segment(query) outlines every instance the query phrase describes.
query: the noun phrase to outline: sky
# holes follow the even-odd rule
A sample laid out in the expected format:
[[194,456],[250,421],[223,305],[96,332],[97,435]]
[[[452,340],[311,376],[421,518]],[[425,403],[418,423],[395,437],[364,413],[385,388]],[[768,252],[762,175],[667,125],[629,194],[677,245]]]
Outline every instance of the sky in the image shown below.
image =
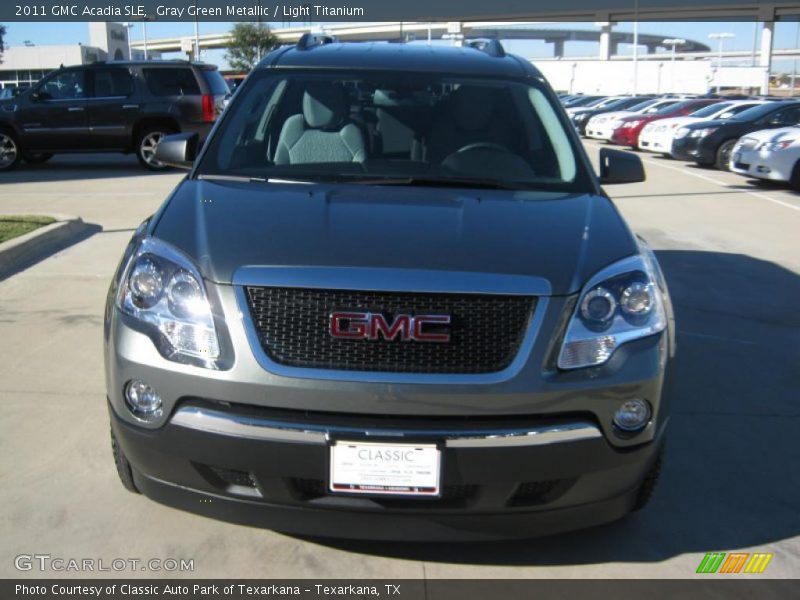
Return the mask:
[[[724,42],[724,49],[749,50],[753,49],[755,28],[753,22],[645,22],[639,24],[639,33],[685,38],[706,43],[716,49],[717,41],[708,39],[708,34],[714,32],[734,33],[735,38]],[[35,45],[89,43],[88,27],[86,23],[42,23],[14,22],[7,24],[6,43],[11,46],[21,45],[27,40]],[[147,24],[147,35],[149,39],[177,36],[192,36],[194,32],[194,22],[152,22]],[[552,56],[552,46],[542,41],[507,40],[503,42],[507,50],[531,58]],[[774,45],[776,49],[798,47],[798,22],[777,22],[775,28]],[[588,56],[597,53],[597,44],[592,42],[567,42],[565,52],[567,56]],[[224,22],[206,23],[200,22],[200,33],[210,33],[228,31],[234,24]],[[224,50],[212,51],[204,53],[203,60],[225,67]],[[541,27],[564,28],[597,29],[593,23],[548,23]],[[789,71],[792,67],[792,60],[774,60],[774,70]],[[139,22],[132,30],[132,40],[140,40],[143,35],[142,26]],[[619,23],[614,27],[620,31],[633,32],[633,23]],[[621,45],[619,53],[631,53],[633,48],[629,45]],[[271,23],[271,27],[278,28],[290,23]]]

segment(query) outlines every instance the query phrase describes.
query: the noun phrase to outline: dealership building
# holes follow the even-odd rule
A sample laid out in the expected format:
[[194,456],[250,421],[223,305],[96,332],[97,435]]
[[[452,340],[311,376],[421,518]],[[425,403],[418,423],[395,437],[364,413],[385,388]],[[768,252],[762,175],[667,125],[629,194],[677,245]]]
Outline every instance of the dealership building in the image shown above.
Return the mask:
[[[132,57],[129,42],[129,28],[122,23],[90,22],[89,27],[89,44],[57,45],[28,45],[7,47],[3,53],[0,65],[0,87],[24,85],[29,85],[39,80],[43,75],[63,65],[76,65],[108,60],[123,60]],[[134,49],[132,52],[133,58],[143,58],[143,51]],[[150,58],[159,58],[159,53],[149,52]]]

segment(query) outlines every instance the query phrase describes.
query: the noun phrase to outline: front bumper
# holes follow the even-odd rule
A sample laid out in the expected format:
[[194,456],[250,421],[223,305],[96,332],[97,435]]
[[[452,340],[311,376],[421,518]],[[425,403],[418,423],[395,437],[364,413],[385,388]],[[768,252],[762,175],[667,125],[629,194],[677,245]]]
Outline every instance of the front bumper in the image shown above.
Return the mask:
[[592,139],[609,140],[613,132],[613,130],[610,123],[603,122],[599,123],[593,123],[590,121],[585,128],[585,136]]
[[702,143],[702,138],[695,138],[688,136],[673,140],[672,144],[671,153],[672,157],[679,160],[692,161],[702,164],[713,164],[716,158],[715,152]]
[[783,152],[785,156],[778,156],[779,152],[767,152],[754,149],[743,149],[736,146],[732,152],[731,171],[743,175],[760,179],[785,182],[790,180],[794,165],[794,161],[789,158],[789,153]]
[[639,149],[645,151],[666,154],[670,153],[672,145],[672,132],[671,131],[656,131],[642,132],[639,137]]
[[613,131],[610,140],[613,144],[632,147],[633,148],[637,147],[640,130],[639,128],[627,128],[619,127]]
[[[274,437],[276,417],[245,410],[251,428],[259,422],[270,423],[265,436],[203,431],[172,422],[155,432],[125,423],[110,409],[115,437],[131,463],[137,488],[151,499],[201,515],[298,534],[328,537],[405,540],[481,540],[529,537],[596,525],[618,519],[633,508],[642,478],[657,457],[663,435],[663,428],[652,442],[625,450],[614,449],[601,435],[584,435],[573,440],[514,445],[472,445],[468,440],[490,440],[485,437],[450,437],[467,445],[442,446],[442,497],[438,499],[367,498],[325,494],[329,451],[326,440]],[[328,415],[329,422],[338,421],[327,437],[350,440],[364,438],[366,429],[348,431],[347,419]],[[380,426],[409,428],[413,425],[396,420]],[[211,404],[198,401],[191,408],[212,410]],[[417,430],[414,440],[429,439]]]

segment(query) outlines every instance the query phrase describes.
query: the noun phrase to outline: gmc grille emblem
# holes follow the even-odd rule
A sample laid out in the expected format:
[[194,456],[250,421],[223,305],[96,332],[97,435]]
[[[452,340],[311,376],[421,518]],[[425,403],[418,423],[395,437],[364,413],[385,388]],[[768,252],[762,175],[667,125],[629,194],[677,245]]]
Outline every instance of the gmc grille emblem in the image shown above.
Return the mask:
[[376,313],[356,311],[335,311],[330,314],[329,321],[329,330],[332,337],[339,339],[367,340],[408,341],[446,343],[450,341],[450,332],[441,330],[451,324],[451,315],[422,315],[396,314],[391,322],[381,313]]

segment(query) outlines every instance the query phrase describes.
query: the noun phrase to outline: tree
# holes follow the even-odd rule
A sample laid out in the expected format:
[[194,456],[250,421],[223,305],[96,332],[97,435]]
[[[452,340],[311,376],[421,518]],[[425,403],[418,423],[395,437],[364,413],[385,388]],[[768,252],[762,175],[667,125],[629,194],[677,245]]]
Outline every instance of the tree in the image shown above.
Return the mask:
[[271,31],[269,27],[260,23],[237,23],[231,31],[231,37],[225,57],[232,70],[249,71],[256,66],[262,57],[279,45],[278,39]]
[[0,63],[2,63],[2,57],[4,49],[4,45],[3,40],[4,36],[6,33],[6,29],[4,25],[0,24]]

